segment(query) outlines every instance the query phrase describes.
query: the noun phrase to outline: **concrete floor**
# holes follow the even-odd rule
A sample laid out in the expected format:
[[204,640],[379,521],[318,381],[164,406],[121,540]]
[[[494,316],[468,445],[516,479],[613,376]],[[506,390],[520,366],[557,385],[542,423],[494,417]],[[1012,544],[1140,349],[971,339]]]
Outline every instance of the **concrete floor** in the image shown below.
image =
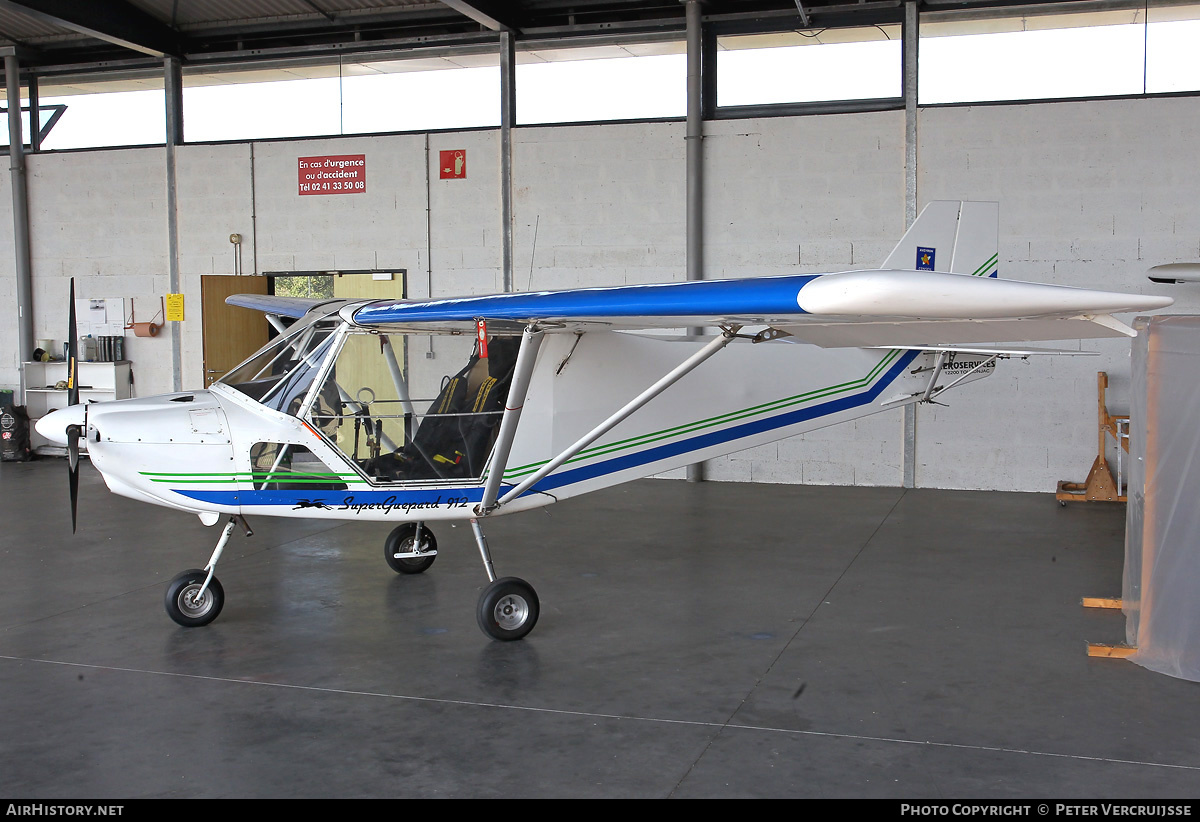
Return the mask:
[[89,464],[83,464],[79,534],[70,534],[65,461],[0,464],[0,796],[13,798],[270,797],[607,797],[1200,798],[1200,685],[1152,673],[1128,661],[1088,658],[1084,643],[1123,641],[1124,616],[1081,608],[1080,596],[1120,595],[1124,506],[1055,504],[1052,495],[644,481],[488,524],[498,574],[526,577],[541,595],[542,618],[530,637],[512,644],[488,641],[475,623],[476,600],[486,578],[468,527],[439,528],[440,556],[423,576],[397,577],[382,562],[386,525],[255,519],[253,538],[234,537],[219,568],[227,599],[223,614],[207,628],[180,629],[163,612],[164,587],[175,573],[204,564],[219,534],[190,516],[112,496]]

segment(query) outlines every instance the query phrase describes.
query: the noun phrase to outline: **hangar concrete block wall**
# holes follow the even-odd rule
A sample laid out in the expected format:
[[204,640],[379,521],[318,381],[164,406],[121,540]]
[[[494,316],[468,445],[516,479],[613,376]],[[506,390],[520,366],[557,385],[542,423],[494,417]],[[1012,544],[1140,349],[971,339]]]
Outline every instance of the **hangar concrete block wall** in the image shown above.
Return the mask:
[[[468,131],[181,146],[177,151],[179,268],[188,311],[182,334],[183,384],[189,388],[202,384],[200,276],[235,273],[230,233],[241,233],[244,272],[296,269],[406,267],[411,297],[487,293],[502,289],[498,132]],[[1000,272],[1002,277],[1123,291],[1164,293],[1144,277],[1150,265],[1200,259],[1200,200],[1195,195],[1198,172],[1190,147],[1200,125],[1200,97],[1181,97],[933,108],[918,112],[918,201],[968,198],[1000,201]],[[877,266],[905,230],[905,120],[903,111],[714,121],[706,127],[705,276],[712,278],[815,272]],[[685,151],[683,122],[522,127],[513,131],[514,286],[519,290],[680,280],[685,277]],[[63,338],[68,279],[75,275],[80,297],[132,297],[139,321],[152,318],[169,283],[164,148],[39,153],[29,157],[35,337]],[[1059,479],[1082,479],[1094,457],[1095,373],[1109,372],[1113,410],[1127,407],[1128,342],[1087,343],[1099,357],[1056,357],[1009,364],[988,380],[953,393],[948,407],[927,406],[918,413],[916,483],[924,487],[1051,491]],[[902,479],[902,411],[889,412],[712,461],[707,476],[717,480],[899,486]],[[325,154],[366,154],[367,191],[355,195],[298,196],[297,158]],[[12,230],[0,232],[0,327],[6,338],[0,362],[0,385],[18,386]],[[139,396],[171,389],[170,339],[127,337]],[[467,179],[438,180],[437,157],[441,149],[467,150]],[[1200,309],[1200,290],[1171,289],[1182,314]],[[12,226],[9,179],[0,176],[0,222]]]
[[[1200,107],[1196,98],[1066,102],[1023,106],[987,106],[930,109],[922,112],[918,190],[921,200],[948,198],[951,191],[971,191],[970,197],[1000,201],[1000,277],[1142,293],[1167,293],[1178,301],[1169,311],[1194,314],[1200,306],[1200,291],[1188,286],[1165,287],[1148,282],[1146,270],[1156,264],[1200,259],[1200,207],[1188,198],[1199,170],[1188,148],[1200,128]],[[1004,489],[1053,490],[1058,479],[1083,480],[1095,454],[1096,371],[1110,374],[1110,406],[1128,409],[1129,342],[1090,341],[1081,347],[1101,356],[1039,358],[1000,369],[984,390],[965,392],[947,407],[922,408],[917,443],[917,474],[921,483],[937,487],[985,487],[1003,477],[1011,477]]]

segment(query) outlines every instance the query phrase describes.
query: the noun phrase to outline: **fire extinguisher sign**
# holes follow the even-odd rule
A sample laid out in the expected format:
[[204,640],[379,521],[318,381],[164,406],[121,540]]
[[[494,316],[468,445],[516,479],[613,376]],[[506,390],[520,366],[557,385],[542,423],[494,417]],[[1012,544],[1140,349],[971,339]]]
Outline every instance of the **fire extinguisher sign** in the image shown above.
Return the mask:
[[466,167],[465,150],[460,149],[456,150],[440,150],[439,158],[440,179],[462,179],[466,177]]

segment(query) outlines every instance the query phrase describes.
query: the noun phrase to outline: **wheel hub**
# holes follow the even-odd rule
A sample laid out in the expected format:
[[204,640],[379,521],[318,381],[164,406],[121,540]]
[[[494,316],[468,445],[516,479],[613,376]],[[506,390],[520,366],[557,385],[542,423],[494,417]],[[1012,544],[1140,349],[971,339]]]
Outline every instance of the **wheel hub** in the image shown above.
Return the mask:
[[202,616],[211,609],[213,602],[213,596],[210,590],[205,590],[202,596],[198,596],[203,586],[197,582],[184,588],[180,593],[178,600],[180,610],[190,617],[194,618]]
[[529,616],[529,607],[525,599],[519,596],[510,594],[500,599],[494,610],[495,621],[503,630],[514,630],[522,625]]
[[401,542],[397,553],[413,553],[418,554],[425,553],[428,549],[429,544],[427,540],[418,545],[414,537],[410,537]]

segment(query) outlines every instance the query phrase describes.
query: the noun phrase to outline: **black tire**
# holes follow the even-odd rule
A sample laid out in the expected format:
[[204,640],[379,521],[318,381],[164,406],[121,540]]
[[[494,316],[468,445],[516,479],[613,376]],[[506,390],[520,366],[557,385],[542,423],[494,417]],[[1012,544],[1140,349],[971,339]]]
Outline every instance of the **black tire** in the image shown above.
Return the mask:
[[209,624],[216,619],[223,607],[224,597],[223,588],[215,576],[210,582],[200,603],[190,601],[194,594],[200,590],[208,576],[208,572],[201,569],[191,569],[180,574],[171,581],[165,594],[165,605],[168,615],[178,624],[185,627],[197,627]]
[[483,632],[493,639],[504,641],[520,640],[531,631],[537,622],[540,611],[540,604],[534,589],[526,581],[513,577],[497,579],[485,589],[479,600],[477,612],[478,623]]
[[393,571],[403,574],[420,574],[431,566],[436,558],[437,541],[435,535],[426,525],[422,524],[421,531],[422,550],[430,552],[429,556],[418,558],[397,558],[393,555],[398,552],[405,553],[412,551],[417,528],[415,523],[405,523],[396,527],[389,535],[385,542],[384,558],[388,565]]

